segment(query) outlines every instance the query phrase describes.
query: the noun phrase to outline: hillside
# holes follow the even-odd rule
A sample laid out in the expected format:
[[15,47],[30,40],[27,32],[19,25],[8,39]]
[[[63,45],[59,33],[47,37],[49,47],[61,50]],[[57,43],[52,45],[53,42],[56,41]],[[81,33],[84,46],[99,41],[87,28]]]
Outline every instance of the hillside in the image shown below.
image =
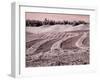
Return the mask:
[[89,64],[89,26],[87,25],[70,26],[68,25],[52,25],[54,26],[49,26],[33,27],[26,27],[26,67],[30,67],[45,66],[50,66],[67,65],[82,65]]
[[42,26],[40,27],[26,27],[26,32],[34,33],[38,33],[49,32],[55,32],[53,31],[57,32],[70,31],[83,30],[89,30],[89,25],[84,25],[82,24],[77,26],[65,25],[55,25],[47,27]]

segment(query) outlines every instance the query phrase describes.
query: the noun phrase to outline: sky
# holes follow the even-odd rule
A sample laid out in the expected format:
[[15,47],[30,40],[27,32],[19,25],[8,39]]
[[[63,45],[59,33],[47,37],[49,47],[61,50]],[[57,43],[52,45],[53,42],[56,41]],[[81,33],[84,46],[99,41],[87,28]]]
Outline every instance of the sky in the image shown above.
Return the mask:
[[87,22],[89,22],[90,17],[89,16],[89,15],[73,14],[69,14],[65,13],[67,14],[55,13],[41,13],[37,12],[39,13],[35,12],[26,12],[25,15],[26,21],[27,19],[32,20],[44,20],[46,18],[50,20],[60,21],[64,20],[73,21],[77,21],[81,20]]

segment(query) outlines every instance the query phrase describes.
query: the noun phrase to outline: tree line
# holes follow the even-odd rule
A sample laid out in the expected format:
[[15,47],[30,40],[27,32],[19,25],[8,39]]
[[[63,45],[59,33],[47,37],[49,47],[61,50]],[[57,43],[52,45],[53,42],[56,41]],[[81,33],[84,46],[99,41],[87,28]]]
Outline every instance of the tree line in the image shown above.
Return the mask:
[[34,27],[38,27],[44,25],[58,25],[56,24],[64,25],[68,25],[66,24],[76,26],[82,24],[86,24],[84,25],[88,24],[90,24],[84,21],[79,20],[81,21],[71,21],[73,22],[66,20],[60,21],[50,20],[46,18],[45,17],[44,21],[36,20],[26,20],[26,26],[29,27],[27,26]]

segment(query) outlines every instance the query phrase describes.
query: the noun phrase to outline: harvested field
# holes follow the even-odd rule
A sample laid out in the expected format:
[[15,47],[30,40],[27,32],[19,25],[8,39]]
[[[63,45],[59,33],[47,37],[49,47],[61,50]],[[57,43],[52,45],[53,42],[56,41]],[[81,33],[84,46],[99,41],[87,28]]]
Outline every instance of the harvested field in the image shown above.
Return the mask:
[[[34,30],[32,34],[32,30],[31,28],[36,29],[33,27],[27,27],[26,30],[26,67],[32,67],[49,66],[72,65],[85,65],[90,63],[89,60],[90,60],[89,55],[89,28],[87,27],[86,29],[80,28],[74,30],[74,28],[71,32],[71,27],[69,31],[64,27],[66,29],[62,30],[60,27],[61,31],[53,31],[53,30],[49,28],[51,30],[47,31],[46,30],[41,32],[41,30],[39,33],[35,33]],[[55,26],[55,30],[56,28],[58,26]],[[80,25],[79,27],[81,27]],[[31,29],[31,31],[29,30]]]

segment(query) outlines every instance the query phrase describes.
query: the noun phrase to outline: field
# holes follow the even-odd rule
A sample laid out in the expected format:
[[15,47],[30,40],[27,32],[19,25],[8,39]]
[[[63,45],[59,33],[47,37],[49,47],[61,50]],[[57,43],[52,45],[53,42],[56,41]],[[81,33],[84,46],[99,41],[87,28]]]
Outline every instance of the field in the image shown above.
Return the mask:
[[76,26],[66,25],[54,25],[46,27],[47,26],[35,27],[26,27],[26,67],[32,67],[49,66],[53,66],[75,65],[84,65],[89,64],[89,41],[89,24],[83,25],[85,24],[81,24]]

